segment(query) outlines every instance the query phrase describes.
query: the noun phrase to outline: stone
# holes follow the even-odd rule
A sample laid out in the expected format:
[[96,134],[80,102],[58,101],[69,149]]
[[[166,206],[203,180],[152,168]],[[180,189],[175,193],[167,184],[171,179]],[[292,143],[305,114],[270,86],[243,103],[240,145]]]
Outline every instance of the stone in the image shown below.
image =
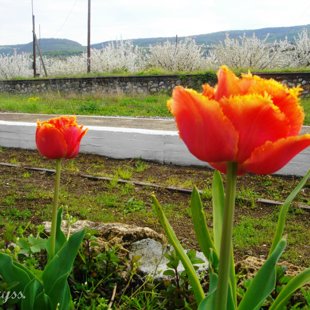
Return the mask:
[[[164,255],[172,251],[172,247],[165,245],[153,239],[148,238],[132,243],[129,249],[129,256],[131,260],[137,260],[138,264],[138,270],[142,273],[146,275],[150,275],[156,280],[166,279],[170,277],[163,275],[165,270],[169,269],[167,265],[169,261]],[[197,272],[199,273],[207,270],[209,265],[207,260],[202,252],[196,252],[196,257],[200,258],[204,262],[196,266],[198,267]],[[180,261],[178,268],[177,268],[179,273],[185,270],[181,262]]]
[[[168,245],[164,236],[147,227],[139,227],[135,225],[131,225],[120,223],[100,223],[87,220],[78,220],[70,225],[70,232],[71,234],[86,228],[93,231],[96,231],[96,246],[93,250],[101,253],[111,246],[116,245],[120,247],[121,255],[124,255],[133,261],[137,262],[139,272],[144,275],[151,275],[155,280],[159,280],[169,279],[169,277],[164,275],[164,271],[168,269],[167,264],[169,261],[164,255],[172,251],[172,247]],[[208,270],[208,262],[202,252],[196,252],[196,256],[205,262],[197,265],[197,273]],[[68,234],[68,222],[64,220],[62,222],[62,231],[66,234]],[[51,229],[51,222],[43,222],[44,228],[47,233],[50,233]],[[180,263],[177,270],[180,272],[184,271],[184,266]]]
[[[97,235],[101,237],[107,241],[110,241],[115,238],[122,243],[127,244],[143,239],[150,238],[165,243],[165,237],[148,227],[139,227],[135,225],[132,225],[120,223],[104,223],[94,222],[86,220],[78,220],[70,225],[70,232],[74,233],[81,230],[85,228],[97,231]],[[61,226],[64,233],[67,234],[68,232],[68,222],[64,219]],[[51,229],[51,222],[43,222],[44,228],[46,232],[50,233]]]

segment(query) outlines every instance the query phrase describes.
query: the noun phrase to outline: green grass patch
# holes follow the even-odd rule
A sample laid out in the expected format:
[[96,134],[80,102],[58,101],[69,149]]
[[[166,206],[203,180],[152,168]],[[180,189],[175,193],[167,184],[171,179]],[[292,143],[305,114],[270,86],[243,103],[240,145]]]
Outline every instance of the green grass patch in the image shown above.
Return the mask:
[[302,105],[304,109],[305,115],[305,119],[304,124],[306,125],[310,125],[310,98],[304,98],[306,99],[302,99]]
[[16,95],[6,94],[0,94],[0,112],[7,112],[39,113],[48,114],[65,114],[88,115],[121,116],[152,117],[160,116],[163,117],[171,116],[167,108],[166,103],[169,97],[163,94],[153,95],[147,95],[125,96],[119,95],[115,96],[91,95],[59,95],[55,93],[50,93],[37,96]]

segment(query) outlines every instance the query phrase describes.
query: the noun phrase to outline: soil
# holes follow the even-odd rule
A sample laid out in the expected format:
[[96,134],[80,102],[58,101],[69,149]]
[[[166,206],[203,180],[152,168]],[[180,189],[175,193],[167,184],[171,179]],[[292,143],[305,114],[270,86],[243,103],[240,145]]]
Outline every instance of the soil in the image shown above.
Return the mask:
[[[94,221],[112,221],[147,226],[159,232],[162,230],[153,211],[150,196],[153,192],[164,207],[168,217],[181,242],[189,247],[198,249],[188,207],[191,195],[186,191],[164,188],[170,186],[190,190],[194,184],[202,191],[203,202],[206,208],[208,225],[212,226],[211,209],[211,188],[213,172],[205,168],[197,167],[183,167],[143,161],[134,159],[118,160],[95,155],[80,154],[75,160],[64,161],[61,182],[61,193],[60,204],[68,206],[69,214],[78,219],[88,219]],[[54,171],[34,170],[28,167],[36,167],[54,170],[54,161],[44,159],[35,151],[4,148],[0,148],[0,170],[1,174],[0,183],[0,216],[8,220],[21,223],[31,223],[37,225],[50,218],[50,207],[53,197]],[[268,216],[276,223],[279,206],[256,202],[260,198],[283,201],[297,184],[300,179],[296,177],[264,176],[246,175],[238,178],[238,189],[235,219],[237,225],[246,217],[254,219],[256,229],[266,229],[260,221]],[[294,237],[299,243],[295,245],[291,241],[291,253],[297,254],[286,258],[294,263],[304,267],[309,265],[310,249],[307,236],[310,232],[309,211],[299,209],[298,204],[309,205],[310,189],[309,182],[297,197],[289,216],[291,231]],[[263,257],[267,254],[274,228],[267,227],[271,233],[264,242],[247,246],[236,246],[235,250],[238,261],[249,255]],[[155,184],[161,187],[155,187],[129,184],[135,181]],[[106,177],[112,180],[107,180],[85,177],[85,174],[99,177]],[[120,179],[126,179],[127,183],[119,183]],[[297,236],[302,233],[301,238]]]

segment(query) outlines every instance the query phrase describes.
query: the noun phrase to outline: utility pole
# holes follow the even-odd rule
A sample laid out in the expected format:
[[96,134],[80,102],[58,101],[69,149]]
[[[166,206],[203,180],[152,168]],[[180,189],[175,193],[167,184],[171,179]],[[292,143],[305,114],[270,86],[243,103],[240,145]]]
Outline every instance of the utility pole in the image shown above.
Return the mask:
[[36,67],[36,43],[35,26],[35,17],[33,11],[33,0],[31,0],[32,10],[32,24],[33,40],[33,76],[35,77],[37,76]]
[[90,73],[91,69],[91,61],[90,56],[91,58],[90,49],[90,35],[91,29],[90,31],[91,25],[91,0],[88,0],[88,15],[87,32],[87,73]]
[[42,64],[45,76],[46,77],[48,76],[47,72],[43,59],[40,46],[39,47],[39,43],[35,34],[35,40],[36,46],[38,50],[40,59]]

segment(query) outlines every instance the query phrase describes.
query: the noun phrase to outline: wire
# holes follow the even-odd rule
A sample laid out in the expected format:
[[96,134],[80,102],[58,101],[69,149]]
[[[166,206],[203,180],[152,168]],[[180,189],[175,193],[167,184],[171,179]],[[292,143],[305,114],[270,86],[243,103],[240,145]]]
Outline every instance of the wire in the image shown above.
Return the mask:
[[75,0],[70,10],[65,19],[63,23],[60,27],[56,32],[54,35],[54,37],[58,37],[57,36],[63,28],[67,22],[73,11],[76,5],[78,0]]

